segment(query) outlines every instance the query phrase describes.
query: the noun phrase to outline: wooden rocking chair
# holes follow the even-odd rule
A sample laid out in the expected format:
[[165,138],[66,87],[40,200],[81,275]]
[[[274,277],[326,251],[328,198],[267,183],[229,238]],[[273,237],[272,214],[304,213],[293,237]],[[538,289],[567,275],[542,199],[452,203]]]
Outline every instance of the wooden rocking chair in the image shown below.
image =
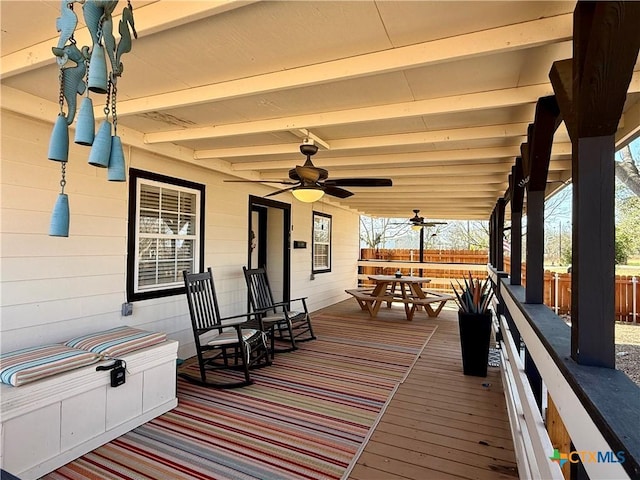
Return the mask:
[[[271,361],[266,341],[266,335],[259,330],[242,327],[253,314],[244,314],[221,318],[213,280],[212,269],[208,268],[207,272],[190,274],[183,272],[187,298],[196,348],[200,374],[200,378],[184,373],[178,375],[192,383],[207,387],[222,388],[235,388],[252,384],[249,369],[270,365]],[[243,371],[245,380],[230,382],[212,382],[207,380],[207,370],[233,369]],[[213,351],[213,355],[208,354]]]
[[[274,302],[265,268],[249,269],[242,267],[248,288],[248,294],[253,312],[259,314],[256,325],[269,335],[271,340],[271,352],[285,352],[297,349],[296,341],[307,341],[315,339],[310,317],[306,303],[306,297],[291,300],[287,302]],[[275,350],[275,337],[290,344],[290,347]],[[303,309],[296,311],[290,310],[291,302],[299,302]]]

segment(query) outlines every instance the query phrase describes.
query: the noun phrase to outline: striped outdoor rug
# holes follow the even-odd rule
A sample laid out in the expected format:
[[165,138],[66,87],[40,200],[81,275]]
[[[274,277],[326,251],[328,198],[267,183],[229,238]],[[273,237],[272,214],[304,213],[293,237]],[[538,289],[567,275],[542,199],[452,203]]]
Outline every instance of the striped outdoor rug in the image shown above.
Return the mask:
[[[199,387],[178,379],[178,406],[169,412],[47,475],[47,479],[325,479],[339,479],[348,467],[395,386],[401,381],[436,328],[424,320],[409,322],[388,312],[389,319],[371,319],[354,309],[354,316],[341,316],[328,308],[312,316],[317,340],[300,344],[300,349],[294,352],[278,354],[272,366],[253,371],[254,385],[234,390],[216,390]],[[185,368],[195,370],[196,366],[192,364]]]

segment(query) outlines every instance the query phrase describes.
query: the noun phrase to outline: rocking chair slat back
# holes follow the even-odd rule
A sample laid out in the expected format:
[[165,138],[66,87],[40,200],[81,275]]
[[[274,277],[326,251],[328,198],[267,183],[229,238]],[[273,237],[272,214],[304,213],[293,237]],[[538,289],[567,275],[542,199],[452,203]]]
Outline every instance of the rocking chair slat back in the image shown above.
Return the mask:
[[271,309],[275,311],[274,302],[265,269],[262,268],[252,270],[253,273],[246,277],[250,293],[249,297],[253,305],[254,310],[258,311],[262,310]]
[[211,269],[209,268],[206,272],[194,274],[190,274],[188,283],[186,283],[188,304],[194,329],[200,331],[215,328],[221,325],[219,309],[214,285],[211,281]]

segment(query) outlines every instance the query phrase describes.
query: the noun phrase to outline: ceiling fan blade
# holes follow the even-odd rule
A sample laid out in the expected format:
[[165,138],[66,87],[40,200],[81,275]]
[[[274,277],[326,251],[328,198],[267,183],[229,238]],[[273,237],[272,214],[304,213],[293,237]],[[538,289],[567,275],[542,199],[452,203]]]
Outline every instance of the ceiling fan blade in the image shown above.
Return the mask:
[[377,187],[392,186],[392,180],[383,178],[345,178],[341,179],[330,179],[325,181],[324,184],[328,186],[349,187]]
[[336,187],[332,186],[327,186],[325,185],[323,189],[326,194],[339,198],[347,198],[353,195],[353,193],[341,188]]
[[297,182],[282,181],[270,180],[224,180],[224,182],[248,183],[276,183],[286,185],[297,185]]
[[298,187],[296,183],[293,187],[290,187],[284,188],[268,194],[264,196],[264,198],[274,196],[284,192],[292,190]]
[[446,222],[421,222],[419,223],[414,223],[414,225],[426,227],[430,227],[438,225],[444,225],[448,223]]

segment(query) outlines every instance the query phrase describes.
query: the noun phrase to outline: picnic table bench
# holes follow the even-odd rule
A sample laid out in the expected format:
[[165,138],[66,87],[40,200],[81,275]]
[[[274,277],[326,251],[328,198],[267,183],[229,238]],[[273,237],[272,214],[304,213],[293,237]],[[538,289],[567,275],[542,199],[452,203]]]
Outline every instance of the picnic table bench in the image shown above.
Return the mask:
[[373,289],[362,288],[358,289],[349,289],[344,291],[354,297],[362,310],[368,311],[371,317],[376,317],[382,305],[385,301],[390,309],[392,302],[404,303],[406,315],[408,320],[412,320],[417,309],[424,308],[429,317],[437,317],[440,312],[448,300],[455,299],[452,295],[445,294],[428,290],[420,290],[425,297],[396,295],[385,292],[383,295],[376,295]]
[[392,295],[387,295],[377,296],[373,294],[373,289],[348,289],[344,291],[353,296],[356,300],[362,310],[368,311],[371,317],[376,317],[377,314],[381,306],[385,301],[389,302],[393,300]]

